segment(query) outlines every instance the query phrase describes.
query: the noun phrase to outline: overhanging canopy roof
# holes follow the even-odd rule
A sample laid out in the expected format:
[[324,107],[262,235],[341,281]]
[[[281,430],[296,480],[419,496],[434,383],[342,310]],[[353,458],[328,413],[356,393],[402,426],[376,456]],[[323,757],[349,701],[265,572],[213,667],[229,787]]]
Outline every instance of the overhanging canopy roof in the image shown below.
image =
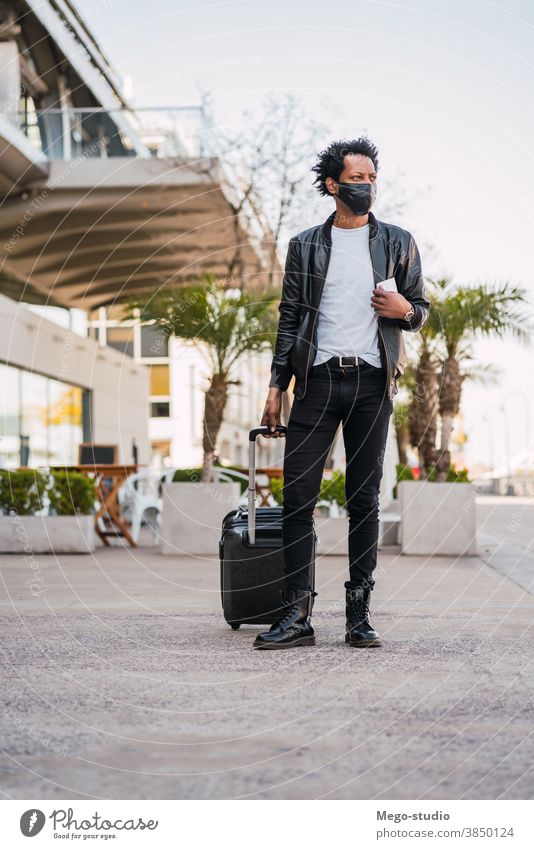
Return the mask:
[[48,302],[89,310],[143,293],[198,280],[207,271],[226,279],[233,258],[242,269],[245,288],[253,288],[265,282],[272,247],[261,232],[251,236],[250,223],[242,220],[236,225],[223,175],[216,160],[190,161],[112,157],[51,162],[47,182],[37,183],[21,196],[4,199],[0,219],[0,239],[3,274],[11,280],[10,295],[18,284],[21,299],[25,299],[25,286]]

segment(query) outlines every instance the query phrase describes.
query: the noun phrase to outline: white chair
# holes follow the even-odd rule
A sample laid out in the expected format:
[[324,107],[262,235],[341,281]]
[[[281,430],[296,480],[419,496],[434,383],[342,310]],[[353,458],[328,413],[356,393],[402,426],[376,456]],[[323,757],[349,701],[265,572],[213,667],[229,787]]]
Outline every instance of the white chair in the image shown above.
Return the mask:
[[[216,482],[244,481],[248,483],[248,475],[247,475],[236,470],[221,466],[214,466],[213,469]],[[176,468],[170,467],[159,473],[160,477],[162,483],[172,483]],[[240,497],[238,504],[246,505],[248,503],[246,489]]]
[[[230,469],[226,467],[214,466],[214,471],[217,481],[220,482],[224,481],[229,482],[236,481],[234,482],[243,481],[248,482],[248,475],[247,475],[236,470]],[[247,505],[248,501],[247,490],[245,489],[239,498],[238,505]]]
[[147,524],[152,530],[152,542],[155,543],[158,531],[161,526],[161,521],[163,505],[160,493],[161,472],[153,470],[143,470],[128,477],[118,492],[118,499],[121,511],[121,517],[130,523],[130,532],[134,541],[138,542],[142,523]]
[[176,471],[176,467],[167,467],[158,471],[158,475],[161,483],[172,483],[174,475]]

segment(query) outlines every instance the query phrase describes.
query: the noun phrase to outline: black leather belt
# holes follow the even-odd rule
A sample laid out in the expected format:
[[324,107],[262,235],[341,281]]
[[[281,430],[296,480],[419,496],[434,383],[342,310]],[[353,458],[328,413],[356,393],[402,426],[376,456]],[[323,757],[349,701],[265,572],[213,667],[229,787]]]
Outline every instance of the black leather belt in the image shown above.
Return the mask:
[[327,362],[329,365],[343,367],[341,368],[350,367],[355,367],[366,364],[366,361],[356,356],[349,356],[341,355],[331,357]]

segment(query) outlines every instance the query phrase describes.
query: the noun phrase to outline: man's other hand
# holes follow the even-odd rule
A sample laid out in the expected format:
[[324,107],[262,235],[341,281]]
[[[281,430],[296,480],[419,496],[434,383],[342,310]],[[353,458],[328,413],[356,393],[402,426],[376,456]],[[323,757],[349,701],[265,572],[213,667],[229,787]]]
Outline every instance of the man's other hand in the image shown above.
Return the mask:
[[394,319],[402,319],[410,309],[411,305],[409,301],[404,296],[397,292],[393,292],[378,288],[374,288],[371,300],[371,304],[374,310],[382,317]]
[[267,438],[278,438],[286,434],[276,431],[276,425],[280,423],[280,418],[282,406],[282,390],[276,387],[270,387],[261,421],[261,425],[265,425],[269,426],[271,432],[263,435]]

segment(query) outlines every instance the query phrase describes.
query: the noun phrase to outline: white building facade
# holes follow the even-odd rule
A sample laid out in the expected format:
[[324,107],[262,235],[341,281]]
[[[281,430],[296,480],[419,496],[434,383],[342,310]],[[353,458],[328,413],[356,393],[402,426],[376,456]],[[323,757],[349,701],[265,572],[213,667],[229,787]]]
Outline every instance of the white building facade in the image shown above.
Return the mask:
[[0,295],[0,467],[15,468],[22,465],[34,466],[69,465],[78,464],[78,446],[83,442],[118,446],[118,462],[148,464],[151,459],[146,420],[148,397],[148,376],[146,370],[131,359],[127,360],[111,348],[102,348],[93,340],[77,333],[70,327],[63,327],[34,312],[27,306]]
[[[147,402],[148,430],[153,464],[157,466],[173,466],[177,468],[197,467],[201,465],[204,403],[204,394],[209,384],[210,370],[205,353],[196,343],[176,338],[167,339],[156,326],[135,320],[124,322],[117,310],[111,311],[101,308],[96,315],[91,315],[88,322],[90,336],[102,346],[115,348],[117,353],[126,362],[133,362],[146,370],[148,381],[148,398]],[[248,438],[250,429],[259,425],[268,391],[272,353],[269,349],[262,353],[253,352],[244,355],[235,365],[231,375],[231,380],[238,380],[239,384],[230,386],[227,406],[217,444],[217,453],[221,463],[245,467],[248,463]],[[282,465],[281,444],[276,440],[259,439],[257,445],[257,466]]]

